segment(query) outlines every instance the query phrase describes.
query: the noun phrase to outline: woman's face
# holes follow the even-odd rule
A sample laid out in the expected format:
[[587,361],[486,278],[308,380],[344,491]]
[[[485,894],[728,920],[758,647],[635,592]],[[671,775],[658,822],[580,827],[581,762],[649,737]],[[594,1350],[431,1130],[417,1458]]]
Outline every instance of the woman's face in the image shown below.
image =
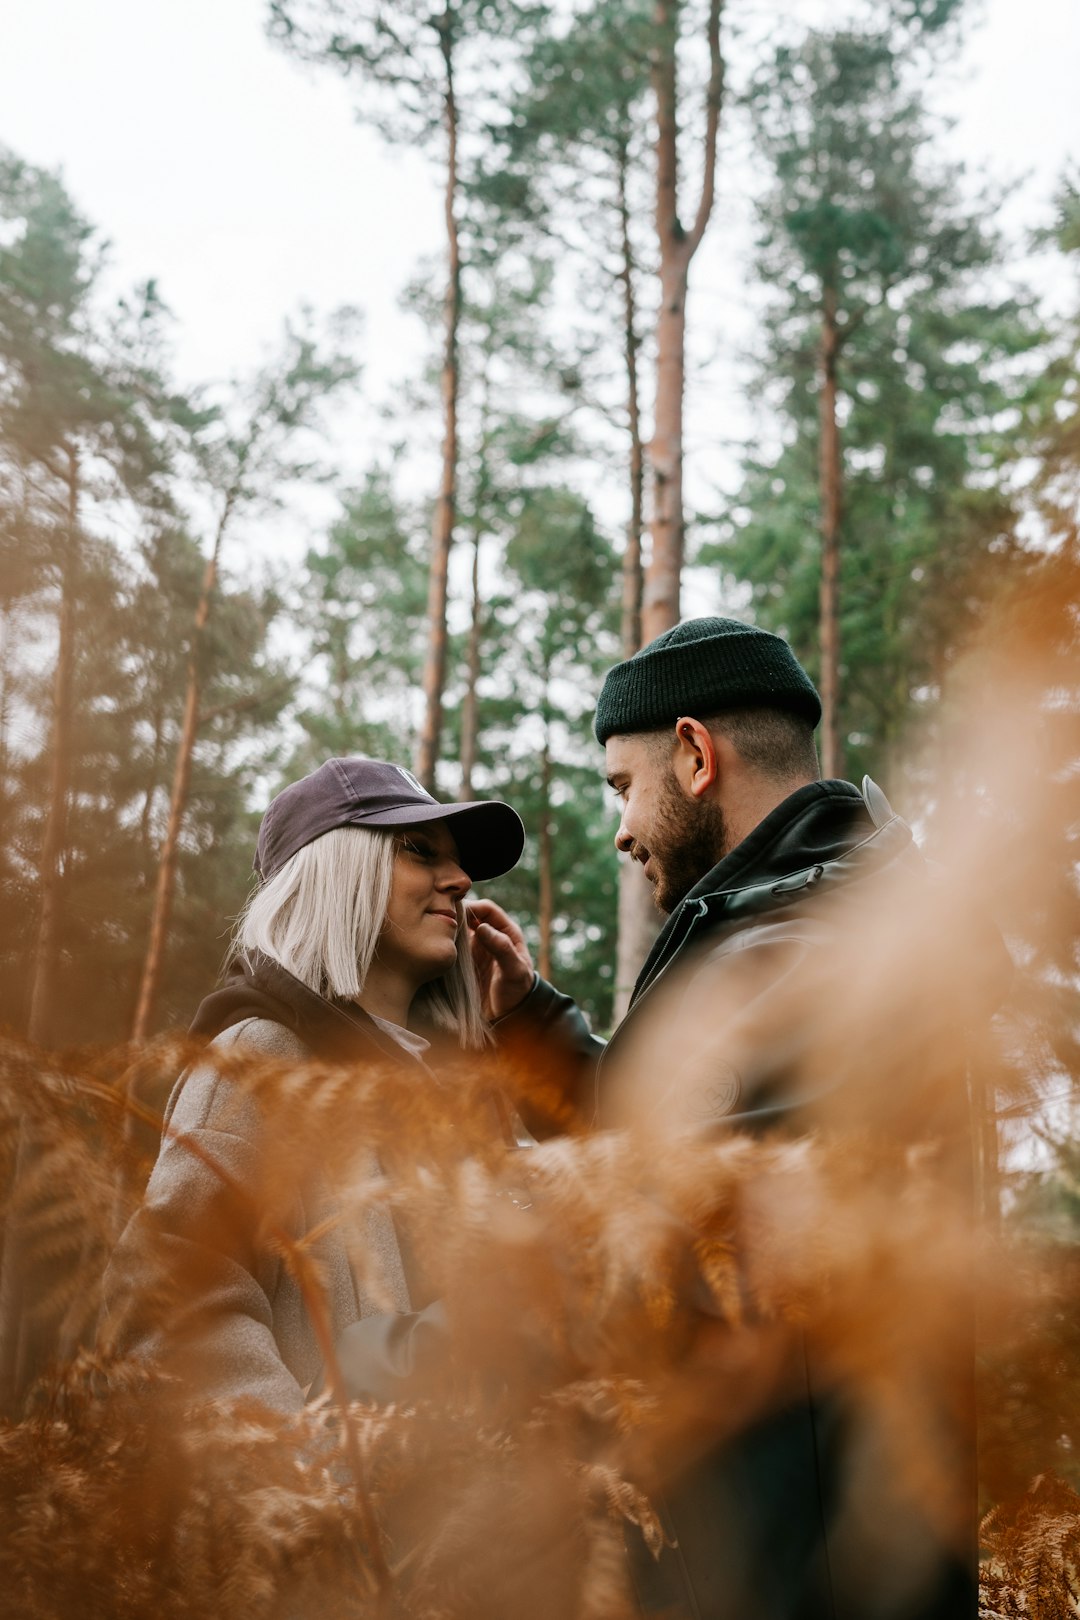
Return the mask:
[[395,970],[418,985],[447,972],[455,963],[459,931],[464,925],[462,901],[472,881],[459,864],[457,846],[446,822],[440,820],[402,829],[394,835],[395,857],[390,899],[378,947],[378,959],[384,968]]

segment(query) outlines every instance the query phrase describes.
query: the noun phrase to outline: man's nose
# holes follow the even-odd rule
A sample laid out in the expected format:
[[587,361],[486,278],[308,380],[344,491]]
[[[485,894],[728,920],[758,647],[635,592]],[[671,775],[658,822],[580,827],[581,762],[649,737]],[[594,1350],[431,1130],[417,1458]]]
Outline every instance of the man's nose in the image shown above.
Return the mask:
[[633,837],[626,828],[624,821],[620,820],[619,826],[616,832],[614,841],[616,849],[621,853],[629,853],[633,845]]

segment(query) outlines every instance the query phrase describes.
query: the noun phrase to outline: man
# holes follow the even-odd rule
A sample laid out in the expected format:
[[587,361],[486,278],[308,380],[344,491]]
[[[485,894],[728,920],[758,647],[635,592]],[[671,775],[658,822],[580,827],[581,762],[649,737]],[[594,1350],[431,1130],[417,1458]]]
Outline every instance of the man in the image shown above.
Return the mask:
[[[800,975],[819,992],[844,927],[834,897],[870,896],[906,868],[915,883],[926,881],[911,833],[874,785],[820,780],[813,734],[821,713],[817,692],[785,641],[753,627],[715,616],[681,624],[608,673],[597,705],[595,729],[621,810],[616,846],[641,864],[666,921],[641,971],[628,1014],[606,1047],[592,1037],[573,1003],[535,976],[520,929],[492,902],[473,903],[476,954],[503,1049],[537,1073],[541,1090],[596,1127],[620,1122],[620,1078],[645,1040],[666,1058],[648,1069],[661,1089],[670,1075],[689,1076],[673,1100],[690,1123],[723,1131],[799,1133],[814,1126],[788,1010],[779,1036],[770,1031],[771,997],[779,1013]],[[717,1620],[964,1620],[977,1608],[971,1548],[958,1547],[890,1488],[878,1442],[843,1391],[830,1386],[806,1356],[800,1394],[694,1465],[667,1493],[661,1507],[672,1542],[656,1563],[631,1546],[639,1603],[647,1614]],[[955,1524],[975,1515],[967,1356],[962,1347],[955,1381],[961,1413],[949,1494]],[[743,994],[752,1007],[734,1054],[718,1051],[707,1009],[738,1006]],[[954,1088],[930,1131],[950,1135],[958,1178],[966,1177],[966,1123],[956,1116]],[[844,1097],[833,1112],[858,1114],[860,1099]]]

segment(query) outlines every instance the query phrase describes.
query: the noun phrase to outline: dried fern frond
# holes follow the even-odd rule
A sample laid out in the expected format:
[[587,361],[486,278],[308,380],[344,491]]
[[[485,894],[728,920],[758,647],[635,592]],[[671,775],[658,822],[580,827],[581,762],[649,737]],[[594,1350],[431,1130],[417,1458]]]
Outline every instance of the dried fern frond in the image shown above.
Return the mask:
[[1031,1620],[1073,1620],[1080,1611],[1080,1494],[1055,1475],[1038,1476],[1020,1501],[994,1507],[982,1522],[981,1539],[991,1558],[984,1576],[984,1590],[987,1601],[1003,1605],[1002,1614],[1031,1616]]

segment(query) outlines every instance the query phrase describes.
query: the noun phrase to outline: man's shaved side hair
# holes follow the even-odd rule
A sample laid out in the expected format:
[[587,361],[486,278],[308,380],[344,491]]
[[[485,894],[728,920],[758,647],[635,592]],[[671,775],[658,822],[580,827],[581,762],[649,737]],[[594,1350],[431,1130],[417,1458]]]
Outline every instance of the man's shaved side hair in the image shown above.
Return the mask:
[[[820,780],[821,773],[814,737],[814,727],[804,718],[784,710],[756,706],[725,711],[713,716],[695,716],[714,734],[721,734],[729,740],[745,763],[770,781],[780,784],[798,784]],[[645,733],[660,747],[670,736],[671,727],[666,727]]]
[[812,725],[805,718],[787,711],[760,706],[729,711],[704,719],[708,729],[726,736],[746,763],[771,780],[783,782],[820,780],[821,773]]

